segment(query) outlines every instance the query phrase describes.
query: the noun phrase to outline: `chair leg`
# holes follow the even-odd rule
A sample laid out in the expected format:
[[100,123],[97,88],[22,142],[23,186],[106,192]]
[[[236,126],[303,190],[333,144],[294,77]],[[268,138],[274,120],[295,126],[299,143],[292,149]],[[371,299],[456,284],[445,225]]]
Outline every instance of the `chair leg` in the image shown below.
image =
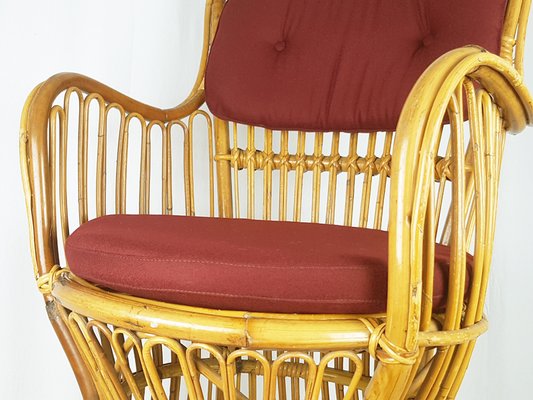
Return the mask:
[[68,327],[62,318],[56,302],[53,298],[45,296],[47,314],[54,330],[66,354],[72,368],[84,400],[98,400],[99,396],[90,373],[85,364],[72,337]]

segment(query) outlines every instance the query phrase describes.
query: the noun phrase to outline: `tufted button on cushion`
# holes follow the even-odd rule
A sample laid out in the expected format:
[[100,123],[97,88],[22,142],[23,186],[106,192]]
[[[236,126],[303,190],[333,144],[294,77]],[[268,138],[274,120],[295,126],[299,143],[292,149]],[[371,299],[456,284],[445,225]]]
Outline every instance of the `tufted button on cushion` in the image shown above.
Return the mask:
[[428,34],[428,35],[424,37],[422,41],[423,45],[423,46],[427,47],[433,44],[434,43],[434,39],[432,35]]
[[[377,313],[386,311],[388,234],[382,231],[320,224],[195,217],[118,215],[98,218],[82,225],[67,240],[65,249],[69,266],[76,275],[101,286],[133,295],[168,302],[210,308],[264,312],[307,313]],[[435,310],[445,307],[449,264],[449,248],[437,244],[433,297]]]
[[280,52],[284,50],[286,46],[286,42],[284,41],[280,41],[276,43],[275,46],[274,46],[277,51]]
[[[498,53],[507,0],[323,0],[228,0],[222,14],[218,30],[209,57],[206,75],[206,100],[211,111],[219,118],[277,129],[287,129],[313,131],[352,131],[395,130],[402,106],[417,79],[430,64],[447,51],[467,45],[477,45]],[[286,51],[279,38],[290,41],[290,52]]]

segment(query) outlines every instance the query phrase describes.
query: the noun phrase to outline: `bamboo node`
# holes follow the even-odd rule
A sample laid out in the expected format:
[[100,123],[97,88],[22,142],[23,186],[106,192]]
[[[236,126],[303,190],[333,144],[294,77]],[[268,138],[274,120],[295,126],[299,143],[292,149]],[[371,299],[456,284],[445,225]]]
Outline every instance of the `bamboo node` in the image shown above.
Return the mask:
[[513,50],[515,46],[517,40],[513,37],[508,35],[503,35],[501,41],[501,54],[503,58],[510,60],[512,60],[513,56]]
[[57,280],[57,276],[64,270],[58,265],[54,265],[49,272],[38,277],[36,281],[38,289],[44,296],[51,293],[54,282]]
[[368,320],[363,319],[361,320],[365,325],[370,333],[368,349],[370,355],[381,362],[387,364],[397,364],[412,365],[416,363],[419,353],[418,348],[415,352],[410,352],[392,343],[385,335],[386,324],[384,323],[377,326],[377,327]]

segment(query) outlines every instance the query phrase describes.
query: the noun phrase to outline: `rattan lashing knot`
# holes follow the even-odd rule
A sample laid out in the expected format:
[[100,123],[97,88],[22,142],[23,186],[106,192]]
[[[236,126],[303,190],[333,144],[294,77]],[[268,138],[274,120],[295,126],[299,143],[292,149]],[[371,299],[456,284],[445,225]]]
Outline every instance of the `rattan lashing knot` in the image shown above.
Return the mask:
[[235,164],[242,164],[242,160],[240,159],[242,158],[240,149],[236,148],[233,148],[231,152],[231,162]]
[[306,166],[306,158],[305,154],[298,154],[297,157],[296,164],[296,168],[300,168],[305,170]]
[[254,166],[254,169],[257,162],[257,157],[256,150],[254,149],[247,149],[245,155],[245,157],[246,165],[250,165]]
[[452,173],[451,169],[453,162],[453,160],[449,157],[445,158],[440,158],[437,162],[436,160],[435,169],[435,174],[437,179],[445,178],[447,179],[451,179],[452,177]]
[[360,172],[360,167],[359,169],[358,161],[360,157],[357,155],[353,155],[348,158],[348,168],[352,170],[356,174]]
[[390,154],[389,154],[375,160],[374,165],[378,172],[385,171],[386,175],[390,175],[391,167],[391,160],[392,158]]
[[362,168],[360,168],[360,170],[365,171],[371,171],[372,173],[375,171],[376,167],[376,163],[377,157],[373,155],[367,158],[363,158],[364,163],[363,164]]
[[279,160],[280,164],[280,168],[283,167],[289,167],[289,161],[290,157],[289,154],[280,154]]
[[413,365],[417,360],[419,354],[418,349],[414,352],[409,352],[397,346],[388,339],[385,335],[386,324],[384,323],[376,326],[367,320],[363,319],[362,321],[370,332],[370,335],[368,349],[369,354],[375,359],[377,359],[381,362],[387,364],[393,364],[397,363],[407,365]]
[[278,376],[283,376],[303,378],[307,376],[309,370],[309,366],[304,363],[304,364],[297,362],[284,362],[279,366]]
[[267,167],[268,166],[273,167],[274,165],[274,152],[270,151],[270,152],[267,153],[267,152],[262,153],[263,157],[260,160],[260,167],[263,169]]
[[36,281],[38,289],[43,295],[50,294],[52,290],[53,284],[57,278],[57,276],[64,270],[58,265],[54,265],[49,272],[38,277]]
[[323,171],[325,169],[324,160],[325,156],[321,154],[319,155],[314,155],[313,158],[313,162],[312,167],[313,169],[317,168],[319,171]]
[[338,154],[332,156],[330,163],[330,169],[335,169],[335,171],[339,171],[341,168],[340,162],[341,158],[342,157]]

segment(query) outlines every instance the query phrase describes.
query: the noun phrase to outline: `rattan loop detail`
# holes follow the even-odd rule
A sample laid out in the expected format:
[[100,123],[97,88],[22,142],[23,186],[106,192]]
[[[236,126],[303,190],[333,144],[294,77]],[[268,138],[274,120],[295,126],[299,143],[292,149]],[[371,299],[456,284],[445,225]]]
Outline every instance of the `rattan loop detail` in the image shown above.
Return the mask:
[[368,349],[370,355],[381,362],[387,364],[397,364],[412,365],[416,363],[419,353],[418,349],[414,352],[409,352],[393,344],[385,335],[386,324],[382,323],[376,327],[368,320],[363,319],[361,320],[365,325],[370,333]]
[[58,265],[54,265],[49,272],[45,274],[38,277],[36,281],[37,285],[39,291],[44,295],[50,294],[52,290],[53,284],[57,278],[58,273],[60,273],[64,270]]

